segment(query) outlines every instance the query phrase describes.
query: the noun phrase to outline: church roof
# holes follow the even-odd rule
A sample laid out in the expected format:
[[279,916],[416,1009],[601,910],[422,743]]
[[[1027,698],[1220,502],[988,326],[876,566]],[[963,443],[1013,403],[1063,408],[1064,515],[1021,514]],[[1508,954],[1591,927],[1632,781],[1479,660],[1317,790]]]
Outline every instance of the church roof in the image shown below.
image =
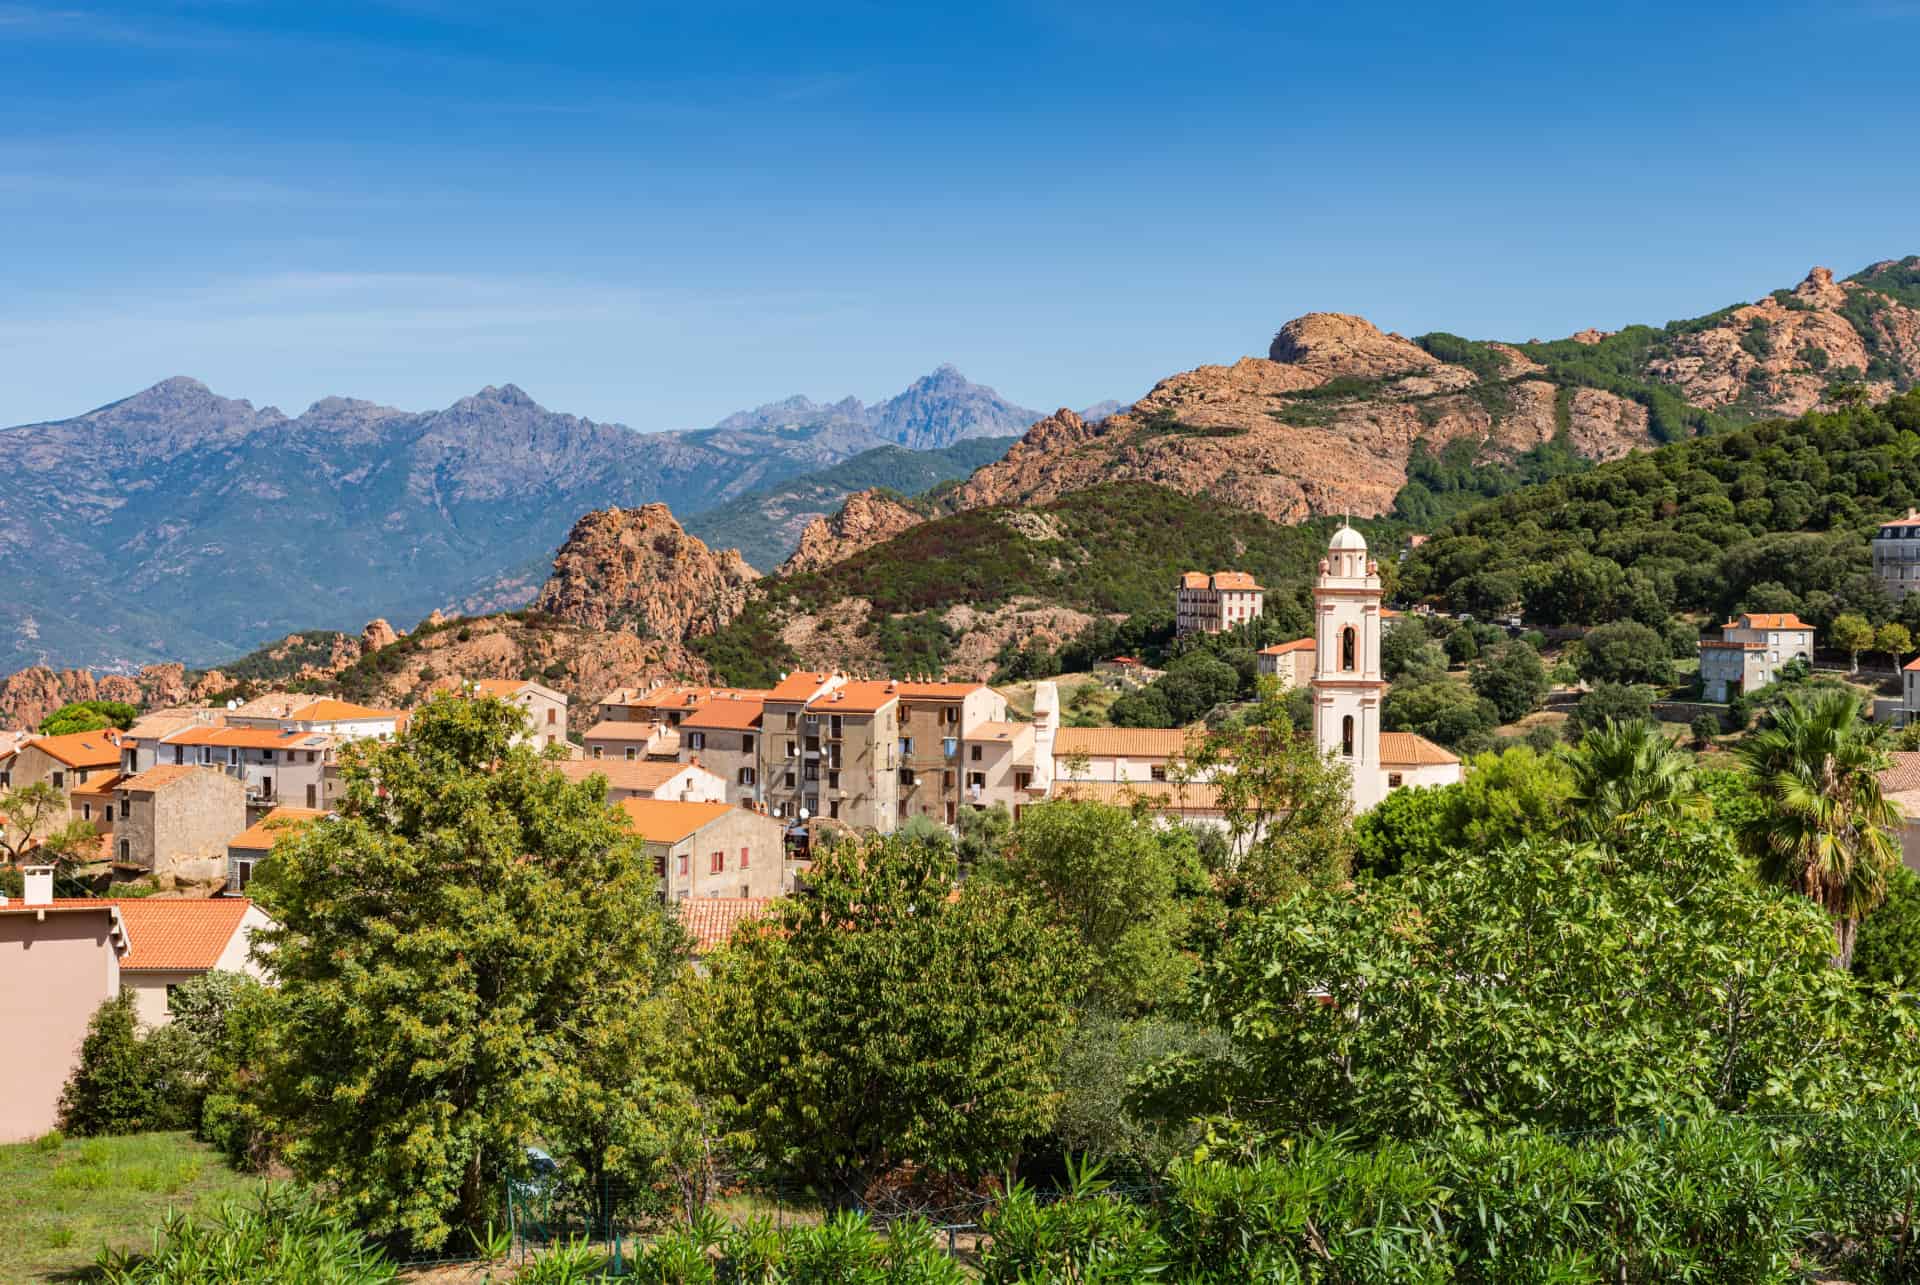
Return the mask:
[[1421,736],[1408,732],[1382,732],[1379,736],[1379,757],[1383,766],[1403,767],[1410,766],[1438,766],[1460,763],[1458,756]]
[[1344,524],[1333,534],[1328,547],[1330,551],[1366,552],[1367,546],[1364,537],[1349,525]]

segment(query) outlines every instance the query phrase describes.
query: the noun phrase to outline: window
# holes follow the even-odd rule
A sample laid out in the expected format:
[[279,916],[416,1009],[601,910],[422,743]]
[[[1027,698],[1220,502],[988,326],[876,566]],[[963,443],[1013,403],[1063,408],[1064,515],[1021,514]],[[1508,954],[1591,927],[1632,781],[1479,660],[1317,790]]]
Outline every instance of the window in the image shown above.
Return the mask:
[[690,731],[687,735],[687,748],[697,751],[705,749],[704,732]]
[[752,733],[744,734],[741,739],[741,746],[742,752],[749,753],[755,752],[756,744],[756,738]]
[[1354,753],[1354,720],[1352,715],[1343,716],[1342,725],[1342,754],[1346,757],[1352,757]]
[[637,760],[637,747],[629,746],[625,748],[624,758],[628,761],[633,761]]
[[1354,671],[1356,667],[1356,630],[1350,625],[1344,628],[1342,632],[1342,657],[1341,670],[1346,671]]
[[967,783],[970,789],[984,789],[986,782],[984,773],[978,772],[969,772],[967,779]]
[[784,773],[784,784],[785,788],[791,789],[795,787],[797,782],[796,774],[794,770],[790,769]]
[[[794,730],[797,726],[797,712],[788,712],[785,716],[785,726],[787,730]],[[789,750],[790,755],[793,751]]]
[[273,779],[270,777],[262,777],[261,784],[261,793],[264,798],[271,798],[274,796],[273,785]]
[[838,799],[828,801],[828,814],[830,818],[838,819],[840,815],[840,810],[841,804]]
[[1031,781],[1031,773],[1024,771],[1017,771],[1014,777],[1015,788],[1018,790],[1025,790],[1029,788]]
[[903,737],[899,739],[899,752],[904,757],[913,755],[914,751],[914,739],[911,737]]
[[603,758],[603,747],[596,745],[591,748],[592,758],[597,760]]
[[748,786],[756,785],[756,769],[749,767],[744,767],[738,770],[738,784]]
[[90,821],[92,817],[91,803],[83,803],[82,809],[83,819]]
[[842,734],[842,717],[838,715],[832,715],[829,721],[829,735],[833,738],[840,738]]
[[904,767],[899,770],[899,783],[904,786],[913,787],[916,783],[914,770],[911,768]]
[[317,755],[315,751],[306,751],[306,761],[309,765],[317,762]]
[[556,723],[557,719],[557,711],[550,707],[546,712],[547,716],[546,721],[548,725],[552,725]]
[[131,864],[131,856],[130,841],[122,839],[119,845],[120,860],[124,864]]
[[130,814],[130,800],[127,796],[122,796],[119,801],[119,806],[120,818],[124,820],[128,818]]
[[750,868],[750,847],[746,846],[741,846],[740,853],[739,868],[743,870]]
[[716,874],[724,873],[725,861],[724,850],[712,852],[710,859],[710,874]]
[[65,772],[57,770],[52,773],[52,783],[55,789],[64,789],[65,785]]
[[1154,764],[1150,766],[1150,778],[1154,781],[1164,782],[1167,778],[1167,770],[1165,764]]
[[827,782],[828,788],[836,790],[840,788],[840,773],[836,770],[830,770],[827,775]]
[[942,771],[942,786],[943,790],[949,790],[953,788],[954,780],[954,772],[950,769]]
[[656,876],[662,878],[666,877],[666,859],[664,854],[654,856],[654,863]]
[[970,747],[969,761],[980,762],[983,758],[983,747],[979,745],[975,745]]
[[305,788],[305,806],[310,809],[316,808],[317,804],[317,789],[315,785],[310,783]]
[[790,759],[798,756],[798,741],[789,738],[785,743],[785,757]]
[[244,891],[250,881],[255,863],[251,860],[241,859],[235,862],[236,869],[235,878],[236,890]]
[[229,748],[229,766],[238,766],[240,761],[240,752],[238,748]]
[[957,724],[959,720],[959,712],[958,708],[949,708],[944,711],[943,717],[943,721],[949,724]]
[[1398,788],[1402,785],[1403,781],[1402,775],[1398,773],[1390,773],[1388,777],[1388,785],[1389,789]]
[[174,757],[173,762],[177,765],[183,765],[185,761],[185,747],[177,745],[173,747],[174,751]]
[[262,763],[270,763],[274,762],[274,751],[271,749],[262,750]]
[[955,824],[956,818],[956,804],[950,801],[945,806],[945,819],[947,824],[951,825]]
[[690,875],[690,854],[686,853],[681,853],[678,858],[678,874],[683,877]]

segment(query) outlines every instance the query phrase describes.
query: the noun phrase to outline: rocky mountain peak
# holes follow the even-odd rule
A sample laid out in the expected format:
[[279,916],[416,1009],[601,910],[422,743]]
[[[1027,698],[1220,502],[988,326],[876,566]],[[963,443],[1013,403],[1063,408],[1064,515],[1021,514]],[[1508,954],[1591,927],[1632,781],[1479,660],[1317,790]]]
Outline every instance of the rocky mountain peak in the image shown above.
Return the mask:
[[1274,337],[1268,355],[1275,362],[1341,375],[1380,377],[1437,364],[1435,358],[1397,334],[1384,333],[1361,316],[1336,313],[1310,313],[1286,323]]
[[1810,270],[1806,277],[1793,291],[1794,298],[1820,307],[1837,308],[1845,304],[1847,296],[1845,290],[1836,284],[1831,269],[1817,266]]
[[594,630],[622,630],[646,637],[678,642],[715,632],[740,613],[757,573],[733,550],[715,552],[683,529],[665,503],[649,503],[640,507],[599,509],[580,518],[553,560],[553,571],[535,602],[536,609]]
[[849,494],[839,511],[829,518],[815,518],[806,525],[795,553],[779,568],[779,575],[802,574],[824,568],[888,539],[924,521],[926,517],[882,491],[870,489]]
[[501,386],[488,385],[470,398],[464,400],[476,402],[488,402],[502,406],[538,410],[542,408],[523,390],[515,384],[508,383]]

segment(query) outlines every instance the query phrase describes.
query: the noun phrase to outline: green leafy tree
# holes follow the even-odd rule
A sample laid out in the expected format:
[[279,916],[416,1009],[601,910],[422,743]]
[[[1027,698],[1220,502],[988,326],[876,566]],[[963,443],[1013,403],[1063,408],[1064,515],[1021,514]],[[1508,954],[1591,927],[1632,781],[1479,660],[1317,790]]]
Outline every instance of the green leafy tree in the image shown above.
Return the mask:
[[1913,637],[1907,626],[1897,622],[1890,622],[1879,627],[1874,634],[1874,648],[1888,655],[1893,668],[1900,669],[1905,654],[1913,649]]
[[1606,725],[1609,721],[1622,723],[1652,720],[1652,693],[1647,687],[1635,684],[1619,684],[1602,682],[1581,697],[1569,718],[1568,731],[1577,736]]
[[1848,691],[1828,690],[1805,699],[1791,698],[1775,709],[1772,725],[1753,732],[1735,751],[1752,774],[1762,810],[1739,829],[1743,846],[1757,859],[1764,877],[1816,903],[1833,921],[1835,964],[1845,969],[1851,962],[1857,925],[1885,896],[1889,872],[1899,863],[1898,810],[1884,798],[1877,775],[1889,762],[1876,743],[1874,730],[1861,716],[1861,700]]
[[1521,744],[1497,753],[1484,753],[1471,760],[1462,782],[1439,792],[1447,807],[1444,848],[1477,851],[1529,837],[1556,833],[1564,824],[1574,788],[1573,776],[1564,759],[1554,754],[1543,754]]
[[1493,703],[1503,724],[1515,722],[1537,707],[1550,688],[1545,668],[1537,651],[1522,640],[1501,644],[1471,669],[1470,683],[1474,692]]
[[1383,630],[1380,645],[1382,673],[1390,680],[1396,680],[1411,667],[1429,644],[1430,636],[1426,625],[1417,617],[1402,617],[1391,627]]
[[1832,620],[1828,632],[1830,644],[1849,654],[1852,671],[1858,673],[1858,655],[1875,647],[1875,631],[1867,619],[1857,613],[1847,612],[1839,615]]
[[25,785],[0,796],[0,857],[7,865],[48,864],[64,868],[83,860],[98,842],[98,832],[90,823],[73,817],[67,797],[47,781]]
[[47,716],[39,728],[40,733],[48,736],[115,728],[123,730],[130,728],[138,713],[136,707],[128,703],[103,700],[88,700],[64,705]]
[[69,1135],[83,1137],[135,1133],[153,1129],[161,1123],[163,1103],[159,1094],[160,1086],[140,1037],[131,990],[123,990],[117,998],[103,1002],[90,1020],[76,1066],[64,1088],[58,1106],[59,1128]]
[[1448,635],[1443,645],[1448,660],[1455,665],[1464,665],[1478,657],[1480,650],[1478,642],[1473,631],[1465,626],[1454,630]]
[[1881,904],[1860,922],[1851,967],[1856,976],[1867,981],[1901,986],[1909,990],[1920,988],[1920,876],[1901,864],[1889,870],[1886,895]]
[[1585,634],[1579,671],[1582,678],[1592,683],[1671,685],[1674,678],[1671,649],[1660,633],[1644,624],[1628,620],[1600,626]]
[[1181,773],[1208,782],[1215,794],[1229,833],[1228,864],[1214,873],[1217,888],[1234,904],[1263,904],[1291,893],[1304,883],[1339,882],[1348,872],[1351,858],[1350,769],[1336,757],[1321,757],[1311,737],[1297,734],[1285,701],[1270,683],[1263,686],[1260,699],[1245,721],[1209,736]]
[[1706,749],[1721,732],[1721,724],[1718,718],[1710,714],[1702,714],[1695,717],[1690,724],[1690,731],[1696,749]]
[[1914,1071],[1913,1014],[1907,1005],[1876,1010],[1846,976],[1827,966],[1832,933],[1806,903],[1753,881],[1724,832],[1697,828],[1632,836],[1612,848],[1537,839],[1475,851],[1371,885],[1363,897],[1329,889],[1294,898],[1238,930],[1203,975],[1204,1011],[1229,1031],[1235,1055],[1203,1068],[1181,1067],[1186,1095],[1254,1128],[1294,1132],[1336,1128],[1360,1138],[1425,1136],[1458,1127],[1580,1129],[1687,1112],[1823,1109],[1895,1087]]
[[1570,761],[1574,785],[1572,830],[1581,837],[1614,839],[1646,821],[1670,823],[1711,814],[1711,802],[1698,783],[1693,756],[1680,748],[1655,725],[1639,720],[1627,723],[1610,722],[1586,733]]
[[515,738],[524,728],[524,711],[500,700],[442,697],[415,711],[404,734],[392,742],[360,742],[347,756],[339,817],[288,835],[251,888],[278,926],[260,933],[278,983],[281,1019],[265,1037],[259,1091],[289,1139],[285,1156],[297,1175],[328,1187],[361,1226],[415,1248],[441,1249],[497,1219],[498,1182],[524,1164],[524,1147],[541,1134],[543,1113],[589,1070],[588,1053],[602,1024],[640,1005],[658,982],[662,934],[654,871],[637,838],[592,782],[571,783]]
[[1385,878],[1399,874],[1403,869],[1428,863],[1441,857],[1457,837],[1452,822],[1452,799],[1462,788],[1457,785],[1393,789],[1378,803],[1354,821],[1354,872]]
[[1382,726],[1387,730],[1412,731],[1445,746],[1456,748],[1489,735],[1499,722],[1499,712],[1492,701],[1478,696],[1466,685],[1446,677],[1429,682],[1397,684],[1389,690],[1382,706]]
[[1083,986],[1083,963],[1067,934],[1042,923],[1021,900],[971,881],[955,894],[950,853],[931,845],[892,838],[830,848],[812,865],[808,897],[780,903],[775,913],[714,957],[695,1057],[698,1084],[767,1167],[806,1182],[833,1206],[862,1201],[873,1181],[903,1162],[946,1174],[978,1175],[1011,1163],[1023,1140],[1043,1132],[1053,1115],[1060,1057]]
[[970,871],[995,857],[1003,851],[1014,829],[1013,817],[1004,804],[996,803],[990,808],[962,808],[958,815],[958,839],[954,849],[962,871]]
[[1146,1010],[1181,997],[1192,963],[1184,948],[1196,900],[1207,888],[1194,837],[1183,828],[1165,826],[1150,808],[1135,810],[1068,800],[1025,808],[1002,858],[977,866],[974,879],[1001,885],[1031,900],[1042,918],[1075,936],[1089,964],[1089,1001],[1120,1012]]

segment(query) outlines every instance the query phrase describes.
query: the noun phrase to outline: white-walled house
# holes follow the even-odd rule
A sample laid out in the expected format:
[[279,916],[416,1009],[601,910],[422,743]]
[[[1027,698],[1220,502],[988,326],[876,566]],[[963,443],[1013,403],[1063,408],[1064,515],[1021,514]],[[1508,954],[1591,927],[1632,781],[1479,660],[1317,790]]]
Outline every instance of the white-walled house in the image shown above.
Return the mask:
[[1699,669],[1704,700],[1723,703],[1743,693],[1753,692],[1775,680],[1782,665],[1795,659],[1813,660],[1814,627],[1792,613],[1744,613],[1721,626],[1721,640],[1704,639],[1699,642]]

